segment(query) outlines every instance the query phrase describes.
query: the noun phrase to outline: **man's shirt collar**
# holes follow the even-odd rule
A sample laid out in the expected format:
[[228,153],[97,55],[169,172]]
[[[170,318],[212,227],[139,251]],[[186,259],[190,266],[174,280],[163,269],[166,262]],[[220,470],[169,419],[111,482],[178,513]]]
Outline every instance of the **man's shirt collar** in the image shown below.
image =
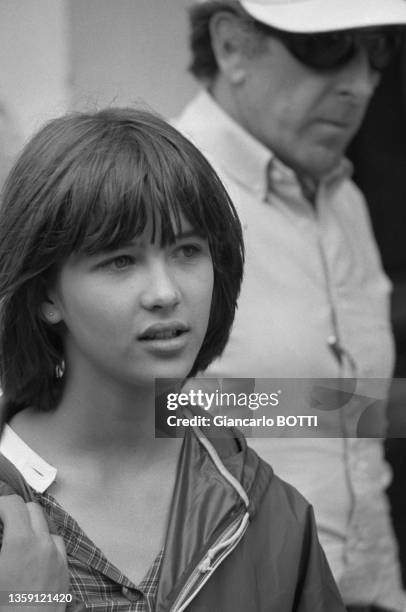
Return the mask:
[[[190,119],[194,132],[198,131],[199,148],[205,153],[207,148],[207,157],[227,170],[236,182],[260,196],[265,198],[272,186],[273,181],[300,185],[295,172],[278,159],[276,155],[255,138],[230,116],[223,109],[206,90],[201,90],[192,102]],[[338,164],[336,168],[323,179],[324,184],[331,183],[351,175],[352,171],[352,165],[348,160],[343,158]],[[200,126],[196,126],[196,117],[201,117],[205,120]],[[184,116],[188,124],[188,106]]]
[[[192,102],[190,121],[194,132],[198,131],[198,138],[199,148],[208,155],[209,160],[213,159],[213,151],[215,156],[214,162],[224,167],[237,183],[257,192],[263,192],[266,188],[266,177],[267,169],[274,156],[270,151],[250,134],[222,109],[207,91],[202,90]],[[204,118],[201,124],[196,125],[196,117]],[[186,108],[186,126],[188,122],[188,108]]]

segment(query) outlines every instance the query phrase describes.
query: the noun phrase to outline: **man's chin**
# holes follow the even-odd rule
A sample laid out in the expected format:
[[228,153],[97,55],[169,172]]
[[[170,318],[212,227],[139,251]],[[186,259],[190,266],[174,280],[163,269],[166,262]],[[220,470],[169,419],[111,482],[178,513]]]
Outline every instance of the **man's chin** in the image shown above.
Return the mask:
[[341,150],[332,151],[328,149],[324,149],[316,155],[309,155],[302,166],[301,172],[305,175],[310,176],[313,180],[320,181],[337,169],[344,155],[344,148],[340,149]]

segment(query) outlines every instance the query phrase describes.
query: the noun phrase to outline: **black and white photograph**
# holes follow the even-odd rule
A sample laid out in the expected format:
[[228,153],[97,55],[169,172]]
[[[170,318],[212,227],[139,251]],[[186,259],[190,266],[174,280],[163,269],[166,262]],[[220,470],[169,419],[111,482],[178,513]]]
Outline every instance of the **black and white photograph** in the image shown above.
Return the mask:
[[406,612],[406,0],[0,0],[0,612]]

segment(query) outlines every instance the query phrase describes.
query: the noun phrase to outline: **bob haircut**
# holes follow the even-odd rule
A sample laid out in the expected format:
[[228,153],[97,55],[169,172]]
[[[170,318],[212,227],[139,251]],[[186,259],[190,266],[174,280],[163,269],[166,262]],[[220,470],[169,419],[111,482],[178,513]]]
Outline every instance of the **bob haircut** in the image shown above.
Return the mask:
[[47,298],[47,289],[71,253],[93,254],[116,249],[142,234],[149,219],[155,229],[159,223],[159,235],[151,237],[164,245],[172,242],[180,229],[181,215],[208,241],[214,269],[214,288],[207,332],[189,376],[205,369],[224,350],[234,317],[242,276],[244,255],[241,227],[234,207],[220,180],[206,159],[186,138],[160,118],[147,111],[124,108],[111,108],[92,113],[71,114],[51,121],[36,134],[26,146],[5,182],[0,213],[0,375],[6,419],[28,406],[47,411],[56,407],[64,387],[60,368],[64,358],[61,327],[47,324],[41,312],[41,305]]

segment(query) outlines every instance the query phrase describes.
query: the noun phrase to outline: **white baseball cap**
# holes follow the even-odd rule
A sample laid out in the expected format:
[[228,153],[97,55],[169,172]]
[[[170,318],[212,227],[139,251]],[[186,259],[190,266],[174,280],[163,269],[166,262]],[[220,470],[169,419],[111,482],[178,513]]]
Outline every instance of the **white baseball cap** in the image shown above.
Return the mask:
[[[259,21],[280,30],[305,33],[334,31],[392,25],[406,25],[406,0],[239,0],[242,7],[252,16]],[[202,3],[207,0],[198,0]]]

